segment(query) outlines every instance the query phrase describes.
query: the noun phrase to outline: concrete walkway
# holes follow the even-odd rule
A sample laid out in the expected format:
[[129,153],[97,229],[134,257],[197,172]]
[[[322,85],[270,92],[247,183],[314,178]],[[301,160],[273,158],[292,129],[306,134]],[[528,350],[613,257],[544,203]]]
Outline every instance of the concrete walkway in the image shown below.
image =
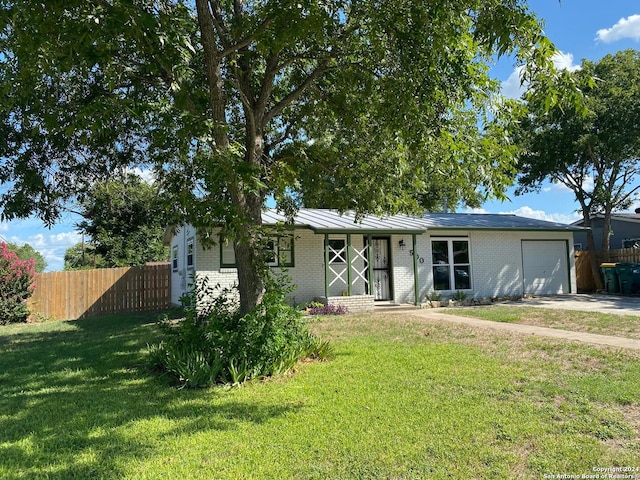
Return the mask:
[[535,307],[554,309],[560,309],[584,311],[594,311],[604,313],[620,315],[633,315],[640,316],[640,296],[625,296],[602,294],[565,294],[563,295],[556,295],[527,298],[505,303],[512,306]]
[[535,335],[598,345],[602,345],[621,348],[640,350],[640,340],[581,332],[569,331],[536,326],[488,321],[470,317],[465,317],[440,313],[425,309],[419,310],[407,311],[407,314],[423,318],[468,325],[474,327],[487,328],[521,334]]

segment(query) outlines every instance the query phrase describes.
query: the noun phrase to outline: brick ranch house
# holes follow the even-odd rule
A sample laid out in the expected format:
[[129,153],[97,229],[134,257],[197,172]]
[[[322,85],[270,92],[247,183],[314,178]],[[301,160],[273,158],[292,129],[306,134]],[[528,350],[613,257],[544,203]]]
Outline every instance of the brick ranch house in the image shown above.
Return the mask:
[[[367,216],[356,221],[354,213],[340,214],[336,211],[320,209],[300,209],[286,234],[274,237],[269,246],[273,253],[272,268],[286,270],[296,287],[290,299],[292,303],[301,304],[315,300],[348,306],[351,311],[373,309],[375,304],[386,303],[419,305],[425,302],[427,295],[436,292],[446,299],[460,290],[470,299],[573,293],[577,291],[573,247],[573,232],[583,228],[510,215],[486,214],[446,214],[428,213],[420,217],[397,215],[385,217]],[[210,285],[229,287],[237,283],[233,244],[222,242],[208,249],[202,248],[194,227],[187,225],[166,232],[165,241],[172,247],[171,303],[178,304],[181,295],[187,291],[194,275],[208,277]],[[271,209],[263,212],[263,224],[272,225],[284,223],[286,217]]]

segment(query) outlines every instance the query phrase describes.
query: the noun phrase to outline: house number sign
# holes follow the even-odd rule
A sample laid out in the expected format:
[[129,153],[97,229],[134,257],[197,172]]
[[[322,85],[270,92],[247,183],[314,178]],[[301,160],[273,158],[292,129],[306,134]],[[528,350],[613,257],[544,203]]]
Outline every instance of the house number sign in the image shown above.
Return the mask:
[[[425,263],[424,262],[424,257],[421,257],[418,253],[418,262],[421,264]],[[414,253],[414,250],[410,250],[409,253],[412,257]]]

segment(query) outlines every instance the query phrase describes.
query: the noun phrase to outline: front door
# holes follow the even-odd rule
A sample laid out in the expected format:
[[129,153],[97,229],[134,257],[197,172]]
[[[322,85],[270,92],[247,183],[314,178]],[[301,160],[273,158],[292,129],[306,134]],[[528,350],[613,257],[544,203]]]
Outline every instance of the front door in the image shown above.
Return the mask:
[[373,292],[375,300],[391,300],[391,278],[390,245],[389,238],[372,238],[373,276]]

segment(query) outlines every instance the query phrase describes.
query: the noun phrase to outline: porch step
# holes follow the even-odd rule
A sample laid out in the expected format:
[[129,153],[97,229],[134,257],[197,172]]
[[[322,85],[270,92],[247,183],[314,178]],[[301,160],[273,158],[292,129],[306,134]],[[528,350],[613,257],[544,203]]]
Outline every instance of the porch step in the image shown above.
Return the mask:
[[418,306],[411,304],[401,304],[390,302],[375,302],[373,313],[398,313],[406,311],[420,310],[424,308],[423,306]]

